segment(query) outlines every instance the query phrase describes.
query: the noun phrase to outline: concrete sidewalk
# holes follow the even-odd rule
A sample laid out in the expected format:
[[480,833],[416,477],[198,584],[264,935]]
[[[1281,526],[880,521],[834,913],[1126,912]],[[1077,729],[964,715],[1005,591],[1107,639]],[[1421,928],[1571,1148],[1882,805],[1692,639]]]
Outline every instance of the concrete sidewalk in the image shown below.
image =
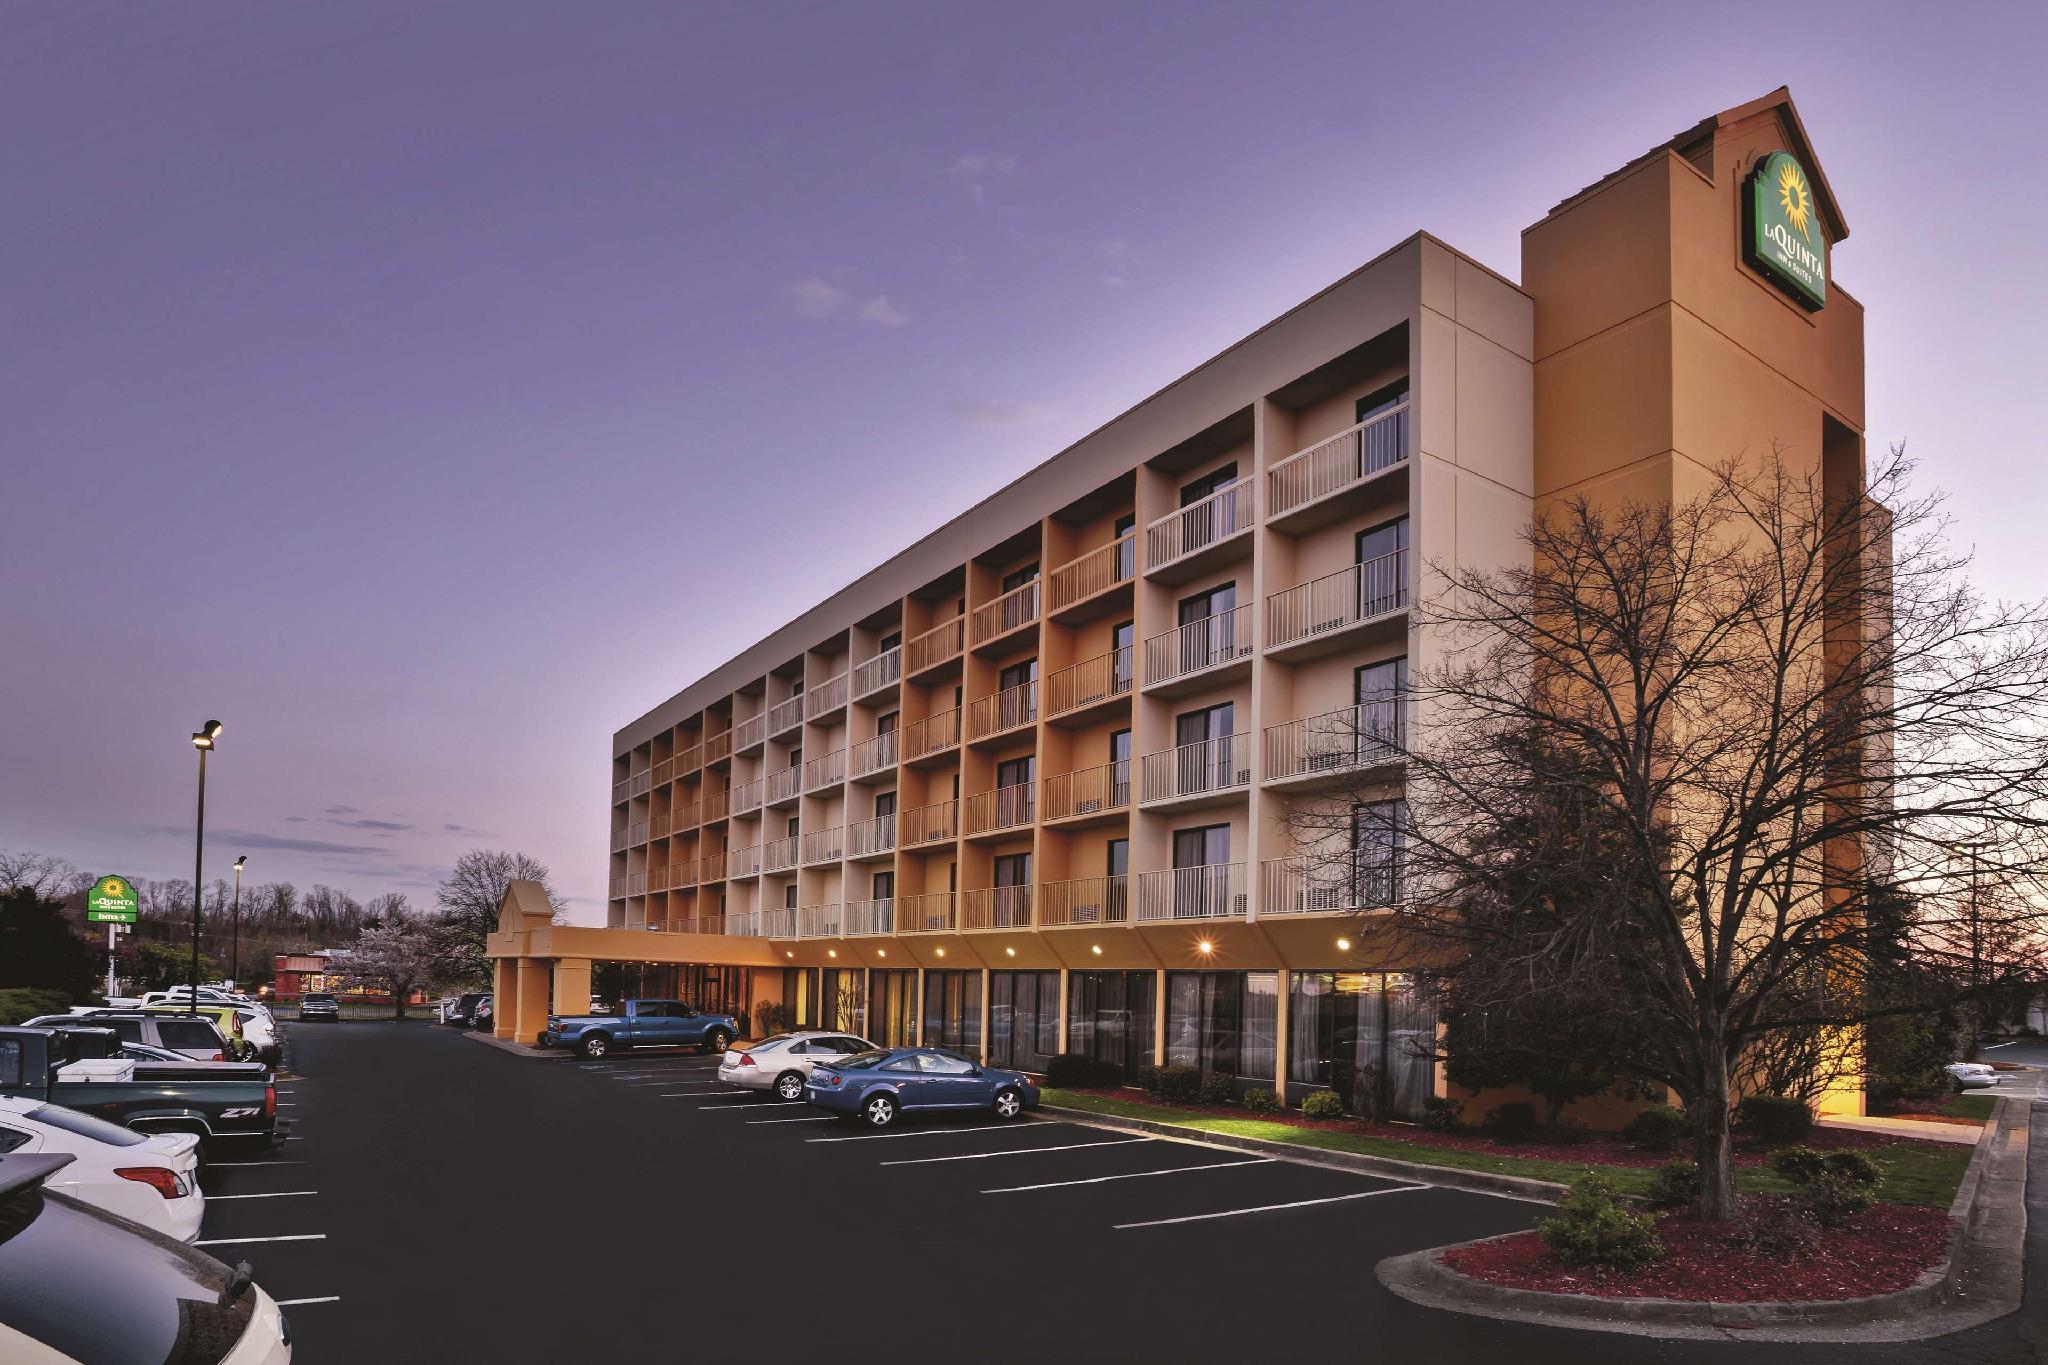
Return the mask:
[[1859,1118],[1825,1118],[1817,1121],[1818,1127],[1878,1133],[1892,1136],[1917,1138],[1961,1145],[1974,1146],[1980,1138],[1983,1124],[1961,1124],[1895,1117],[1863,1117]]

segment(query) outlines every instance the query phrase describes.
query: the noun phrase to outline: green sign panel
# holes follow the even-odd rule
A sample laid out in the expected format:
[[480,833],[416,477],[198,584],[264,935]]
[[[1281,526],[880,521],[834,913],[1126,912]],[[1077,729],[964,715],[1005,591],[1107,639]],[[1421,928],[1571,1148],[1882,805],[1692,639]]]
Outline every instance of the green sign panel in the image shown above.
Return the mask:
[[116,875],[109,875],[98,880],[89,891],[87,898],[87,920],[96,923],[135,924],[137,920],[138,906],[137,895],[131,879]]
[[1765,157],[1748,178],[1745,203],[1746,255],[1752,265],[1808,310],[1817,310],[1826,304],[1828,248],[1810,178],[1798,161],[1788,153],[1778,152]]

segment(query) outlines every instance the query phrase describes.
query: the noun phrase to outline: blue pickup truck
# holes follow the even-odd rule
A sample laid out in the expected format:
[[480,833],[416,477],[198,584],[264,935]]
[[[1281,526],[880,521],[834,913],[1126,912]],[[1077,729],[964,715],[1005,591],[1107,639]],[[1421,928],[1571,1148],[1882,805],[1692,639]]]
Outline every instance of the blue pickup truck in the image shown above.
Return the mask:
[[739,1033],[738,1023],[732,1015],[700,1012],[679,1001],[660,999],[631,999],[623,1002],[617,1013],[606,1015],[550,1016],[538,1040],[540,1046],[574,1048],[587,1058],[601,1058],[614,1048],[670,1046],[694,1046],[705,1053],[722,1052]]

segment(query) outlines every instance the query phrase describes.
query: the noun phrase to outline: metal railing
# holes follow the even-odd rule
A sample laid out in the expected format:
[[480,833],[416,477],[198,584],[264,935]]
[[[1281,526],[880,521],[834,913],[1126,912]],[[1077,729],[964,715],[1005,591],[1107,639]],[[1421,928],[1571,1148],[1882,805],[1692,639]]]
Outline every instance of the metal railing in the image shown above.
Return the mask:
[[756,844],[738,848],[729,849],[726,854],[728,879],[739,879],[759,875],[763,869],[762,845]]
[[789,836],[765,842],[762,846],[762,863],[764,872],[774,873],[792,870],[797,866],[800,840],[798,836]]
[[1245,864],[1234,863],[1172,869],[1135,874],[1134,919],[1141,922],[1167,920],[1228,918],[1246,914]]
[[1026,884],[967,890],[960,895],[959,927],[964,930],[1026,928],[1031,926],[1032,885]]
[[945,891],[899,898],[897,909],[898,932],[931,932],[950,931],[956,928],[956,909],[954,892]]
[[841,860],[845,844],[843,827],[836,827],[802,834],[802,861],[805,866]]
[[1231,734],[1142,756],[1142,802],[1150,802],[1199,796],[1248,786],[1251,779],[1251,736]]
[[974,609],[971,615],[971,640],[977,646],[1037,620],[1040,598],[1040,580],[1033,579]]
[[764,798],[766,803],[775,804],[795,799],[802,791],[803,769],[793,764],[783,768],[772,770],[765,776]]
[[1247,476],[1209,495],[1147,524],[1147,569],[1156,569],[1180,560],[1251,528],[1254,521],[1254,478]]
[[853,672],[852,696],[860,698],[896,682],[901,678],[903,653],[900,645],[889,648],[857,666]]
[[730,936],[747,938],[762,937],[761,911],[757,910],[731,911],[724,918],[724,932]]
[[850,673],[842,671],[807,691],[805,695],[805,717],[813,720],[844,707],[849,699],[850,689]]
[[732,752],[732,731],[728,730],[707,738],[702,745],[703,762],[707,765],[728,758]]
[[646,795],[650,790],[652,783],[652,770],[643,770],[632,777],[632,796]]
[[1324,441],[1275,463],[1268,470],[1267,515],[1276,518],[1345,489],[1406,460],[1409,408],[1406,404],[1351,427]]
[[680,779],[700,770],[702,766],[702,743],[696,743],[689,746],[678,754],[675,759],[674,777]]
[[706,792],[697,804],[697,812],[700,824],[707,824],[728,817],[730,808],[730,787],[721,787],[716,790]]
[[846,780],[847,756],[845,748],[840,748],[806,762],[804,766],[804,789],[808,792],[842,783]]
[[1238,660],[1249,658],[1255,650],[1253,608],[1249,602],[1222,613],[1196,620],[1145,640],[1145,682],[1148,686],[1172,681]]
[[648,888],[650,892],[659,892],[668,890],[670,886],[670,868],[665,866],[657,868],[650,868],[647,873]]
[[670,831],[671,816],[667,813],[652,815],[649,821],[649,831],[651,839],[659,839],[667,837]]
[[1044,884],[1039,891],[1039,922],[1041,927],[1089,924],[1112,924],[1129,922],[1129,884],[1126,875],[1092,877]]
[[844,928],[845,907],[838,902],[799,907],[798,912],[800,936],[804,938],[836,938],[843,936]]
[[957,802],[949,800],[903,811],[899,815],[899,832],[900,846],[907,849],[952,840],[958,835]]
[[626,894],[624,890],[626,879],[623,875],[610,877],[608,899],[621,899]]
[[701,885],[724,880],[727,874],[727,854],[723,852],[705,854],[696,860],[694,871],[696,884]]
[[1267,648],[1276,649],[1397,612],[1407,607],[1406,550],[1383,555],[1275,594],[1267,598]]
[[846,902],[843,932],[849,936],[889,935],[895,932],[895,913],[896,903],[893,898],[884,898]]
[[624,851],[630,846],[630,825],[616,826],[612,831],[610,848],[613,853]]
[[742,751],[757,747],[765,740],[767,732],[767,715],[763,713],[748,717],[736,723],[732,732],[734,737],[733,741],[735,749]]
[[1399,761],[1404,741],[1404,705],[1398,700],[1367,702],[1270,727],[1264,732],[1263,779],[1269,782],[1282,779],[1339,773]]
[[966,620],[963,616],[955,616],[911,639],[903,646],[905,672],[913,674],[938,665],[958,656],[964,649]]
[[1136,565],[1136,532],[1130,531],[1113,541],[1082,554],[1053,570],[1046,580],[1048,610],[1056,612],[1135,577]]
[[1134,683],[1135,648],[1127,645],[1050,673],[1046,677],[1046,712],[1048,717],[1056,717],[1130,692]]
[[898,732],[890,731],[874,736],[851,747],[848,763],[853,778],[861,778],[893,769],[897,764]]
[[902,726],[902,759],[907,762],[938,753],[958,746],[961,738],[961,708],[954,707]]
[[897,829],[897,816],[890,813],[846,825],[845,856],[858,858],[891,851],[896,847]]
[[1037,718],[1037,683],[1035,679],[969,702],[968,737],[973,741],[1001,734],[1033,724]]
[[670,829],[672,834],[680,835],[697,829],[701,823],[700,802],[694,801],[679,801],[674,804],[670,816]]
[[733,815],[740,815],[759,810],[764,802],[766,782],[765,778],[755,778],[730,789],[729,813]]
[[631,777],[619,779],[614,783],[612,789],[613,804],[619,804],[631,799]]
[[655,786],[666,785],[673,780],[675,759],[669,758],[656,763],[653,768],[653,782]]
[[1040,816],[1046,823],[1128,808],[1131,798],[1131,764],[1127,759],[1109,764],[1045,778]]
[[767,713],[767,733],[772,736],[778,736],[802,724],[804,712],[804,697],[800,692],[772,706]]
[[1386,867],[1372,866],[1345,858],[1310,860],[1294,857],[1264,861],[1262,867],[1259,908],[1261,915],[1301,913],[1352,912],[1389,909],[1394,905],[1398,886],[1394,872]]
[[648,839],[649,822],[645,820],[630,823],[628,830],[628,838],[629,846],[636,846],[646,843]]
[[646,894],[646,872],[630,872],[626,876],[626,894],[630,896]]
[[798,937],[798,913],[795,907],[770,907],[757,910],[762,937],[790,939]]
[[971,795],[966,798],[964,817],[966,833],[973,835],[1030,824],[1034,817],[1035,804],[1033,786],[1027,782]]

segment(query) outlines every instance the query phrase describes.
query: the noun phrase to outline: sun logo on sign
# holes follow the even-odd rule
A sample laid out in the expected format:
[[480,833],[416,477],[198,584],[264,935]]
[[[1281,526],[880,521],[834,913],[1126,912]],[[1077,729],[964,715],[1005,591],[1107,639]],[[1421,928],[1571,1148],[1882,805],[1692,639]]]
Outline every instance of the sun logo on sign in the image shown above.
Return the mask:
[[110,878],[103,885],[104,894],[117,897],[123,895],[126,889],[124,884],[119,878]]
[[1812,193],[1803,172],[1795,163],[1788,160],[1781,165],[1778,175],[1778,188],[1781,206],[1787,220],[1810,244],[1814,241],[1810,225],[1813,207]]

